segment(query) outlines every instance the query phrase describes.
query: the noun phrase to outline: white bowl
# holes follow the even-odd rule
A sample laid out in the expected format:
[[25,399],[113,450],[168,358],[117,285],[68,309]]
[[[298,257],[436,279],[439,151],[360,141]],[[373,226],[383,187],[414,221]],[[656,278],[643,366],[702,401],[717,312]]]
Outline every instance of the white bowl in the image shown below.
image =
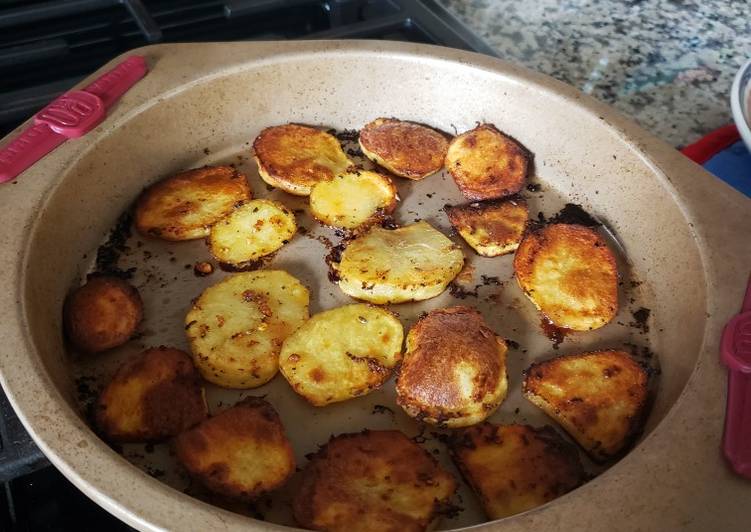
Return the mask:
[[737,73],[734,80],[731,91],[731,107],[733,116],[735,123],[746,146],[751,152],[751,102],[749,102],[751,85],[751,60],[748,60]]

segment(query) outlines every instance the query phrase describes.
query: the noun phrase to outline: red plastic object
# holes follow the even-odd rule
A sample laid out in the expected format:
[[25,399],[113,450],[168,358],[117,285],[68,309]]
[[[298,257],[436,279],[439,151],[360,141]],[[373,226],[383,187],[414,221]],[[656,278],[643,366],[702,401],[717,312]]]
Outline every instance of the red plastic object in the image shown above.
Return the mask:
[[751,279],[750,277],[741,313],[730,320],[724,329],[721,342],[721,359],[729,369],[727,406],[723,444],[724,453],[734,471],[740,475],[751,479]]
[[131,56],[82,90],[71,91],[60,96],[34,116],[34,124],[22,131],[20,135],[0,150],[0,183],[10,181],[69,138],[80,137],[93,129],[105,118],[107,109],[140,79],[146,74],[148,69],[144,56]]
[[729,147],[740,139],[740,135],[737,128],[733,123],[713,131],[706,135],[696,142],[685,147],[680,151],[685,155],[698,164],[703,164],[719,152]]

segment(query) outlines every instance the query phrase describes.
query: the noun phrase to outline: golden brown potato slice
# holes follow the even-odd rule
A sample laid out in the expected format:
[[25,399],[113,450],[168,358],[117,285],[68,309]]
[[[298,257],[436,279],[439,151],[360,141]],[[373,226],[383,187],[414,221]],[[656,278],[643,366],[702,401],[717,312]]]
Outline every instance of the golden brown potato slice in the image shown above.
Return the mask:
[[249,500],[283,485],[295,470],[295,460],[292,448],[285,434],[283,425],[277,413],[269,403],[258,397],[247,397],[232,407],[210,418],[194,428],[179,435],[175,443],[176,454],[178,459],[193,477],[197,479],[211,491],[229,497]]
[[329,180],[343,172],[352,164],[342,150],[338,141],[333,135],[318,129],[295,124],[288,124],[266,128],[255,139],[253,146],[260,176],[266,183],[292,194],[306,196],[310,194],[312,188],[316,183]]
[[237,203],[251,198],[251,192],[245,176],[237,170],[229,166],[208,166],[201,168],[189,170],[161,180],[144,191],[137,201],[135,211],[135,226],[141,234],[173,241],[179,241],[208,237],[210,227],[220,219],[230,213]]
[[233,275],[206,289],[195,302],[185,319],[187,335],[189,339],[194,362],[205,379],[217,385],[229,388],[254,388],[267,382],[277,373],[279,354],[284,340],[308,318],[309,292],[296,278],[286,272],[275,270],[260,270]]
[[464,430],[452,444],[452,457],[465,478],[479,498],[487,516],[493,520],[510,516],[546,503],[576,488],[584,480],[584,473],[575,447],[567,443],[549,426],[538,429],[525,425],[496,425],[485,423]]
[[526,398],[554,419],[596,460],[601,461],[617,455],[628,445],[639,430],[644,417],[648,394],[648,375],[646,370],[632,359],[627,352],[613,350],[563,356],[533,365],[526,370],[523,385],[523,392]]
[[143,318],[143,305],[138,291],[123,279],[107,276],[97,276],[91,278],[68,297],[64,306],[64,320],[67,336],[76,347],[87,352],[101,352],[122,345],[132,337]]
[[527,233],[518,248],[514,258],[515,275],[523,291],[542,313],[556,326],[577,331],[593,330],[604,326],[615,316],[618,306],[618,275],[615,258],[602,236],[592,228],[569,224],[550,224],[540,229]]
[[266,199],[257,199],[239,205],[227,216],[212,226],[208,242],[212,255],[221,262],[235,266],[241,266],[276,251],[291,240],[297,229],[294,214],[280,202]]
[[280,370],[294,390],[315,406],[321,406],[367,394],[379,387],[389,378],[395,366],[400,362],[403,339],[403,328],[398,319],[387,310],[365,304],[353,304],[318,313],[312,317],[284,341],[280,357]]
[[202,421],[208,413],[202,381],[188,354],[180,350],[162,347],[147,349],[121,366],[99,397],[95,415],[96,425],[108,440],[120,442],[143,442],[158,441],[178,434]]
[[514,198],[505,200],[446,207],[446,213],[451,223],[465,240],[478,254],[489,257],[494,257],[512,252],[517,249],[523,235],[528,217],[528,209],[526,201],[521,198]]
[[338,175],[329,181],[321,182],[313,186],[310,196],[310,206],[313,216],[324,224],[351,230],[378,221],[383,215],[392,213],[395,208],[397,201],[397,191],[391,180],[387,176],[374,172],[354,169]]
[[508,385],[506,370],[506,343],[486,326],[481,314],[473,308],[459,306],[433,310],[418,321],[408,333],[404,358],[397,380],[397,403],[411,416],[428,423],[451,427],[461,427],[478,423],[492,414],[506,397]]
[[464,196],[475,201],[500,198],[518,193],[523,187],[528,172],[529,156],[526,150],[514,140],[500,132],[493,124],[483,124],[454,138],[447,151],[446,166]]
[[427,223],[423,221],[392,230],[375,227],[365,234],[351,241],[341,255],[341,262],[336,266],[340,289],[350,296],[376,304],[396,303],[422,300],[438,296],[461,270],[464,262],[463,253],[451,240]]
[[448,147],[448,141],[445,135],[429,127],[416,123],[389,118],[379,118],[365,125],[359,136],[359,144],[365,156],[396,175],[415,180],[420,180],[440,170],[443,166]]
[[452,476],[441,468],[431,455],[399,431],[367,431],[357,434],[346,434],[334,437],[314,455],[302,473],[302,480],[293,500],[293,510],[296,521],[303,527],[331,532],[399,532],[424,531],[435,518],[442,505],[446,505],[456,489],[456,482]]

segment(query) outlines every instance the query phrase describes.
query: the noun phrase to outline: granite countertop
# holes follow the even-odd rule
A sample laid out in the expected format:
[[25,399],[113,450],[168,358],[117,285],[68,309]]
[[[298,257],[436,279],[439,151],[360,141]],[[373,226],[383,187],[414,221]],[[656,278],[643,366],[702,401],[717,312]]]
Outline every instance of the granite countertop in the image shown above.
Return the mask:
[[712,130],[732,122],[729,100],[730,89],[735,73],[751,55],[751,13],[746,1],[708,0],[667,1],[663,0],[537,0],[531,2],[513,0],[439,0],[495,49],[501,58],[519,63],[568,83],[613,106],[634,119],[643,127],[675,146],[691,143]]

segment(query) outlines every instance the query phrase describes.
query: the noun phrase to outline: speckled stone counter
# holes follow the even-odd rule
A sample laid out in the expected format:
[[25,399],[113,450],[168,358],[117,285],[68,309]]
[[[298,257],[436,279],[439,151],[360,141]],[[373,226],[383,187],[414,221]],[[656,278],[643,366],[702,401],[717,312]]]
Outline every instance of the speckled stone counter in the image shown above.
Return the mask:
[[496,50],[501,57],[562,80],[612,105],[650,131],[675,146],[681,146],[694,141],[715,128],[732,122],[729,100],[729,93],[735,73],[751,55],[751,3],[745,0],[662,1],[658,0],[629,1],[607,0],[439,0]]

